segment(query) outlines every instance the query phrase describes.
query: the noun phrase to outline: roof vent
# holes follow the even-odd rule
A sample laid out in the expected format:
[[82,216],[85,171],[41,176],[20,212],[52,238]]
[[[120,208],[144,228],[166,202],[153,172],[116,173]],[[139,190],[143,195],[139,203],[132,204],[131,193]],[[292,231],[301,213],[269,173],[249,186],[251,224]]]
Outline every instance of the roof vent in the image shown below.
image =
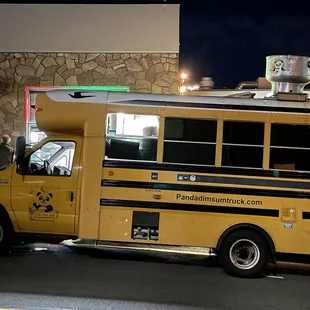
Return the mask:
[[[271,84],[272,96],[280,99],[280,96],[284,100],[288,100],[287,94],[290,94],[292,98],[305,98],[303,99],[298,99],[303,101],[306,100],[307,95],[303,93],[304,88],[310,81],[310,58],[301,56],[281,55],[275,55],[271,56],[266,56],[266,78]],[[297,93],[299,96],[295,97]]]
[[206,90],[213,89],[214,87],[214,80],[213,82],[212,77],[203,77],[199,84],[200,91],[201,90]]

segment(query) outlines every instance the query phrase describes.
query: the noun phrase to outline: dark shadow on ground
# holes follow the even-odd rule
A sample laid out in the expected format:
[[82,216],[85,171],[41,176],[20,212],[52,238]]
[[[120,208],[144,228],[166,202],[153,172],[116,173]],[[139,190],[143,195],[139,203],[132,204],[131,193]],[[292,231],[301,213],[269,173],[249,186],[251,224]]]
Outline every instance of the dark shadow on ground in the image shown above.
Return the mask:
[[[160,252],[150,251],[128,250],[106,249],[101,249],[81,247],[76,246],[72,247],[68,247],[49,244],[44,250],[44,243],[38,250],[38,245],[29,244],[13,247],[11,255],[16,256],[21,256],[31,252],[52,252],[56,251],[68,254],[85,255],[91,257],[91,258],[102,259],[144,262],[163,263],[167,263],[183,265],[199,266],[207,268],[220,268],[219,264],[216,257],[206,257],[194,255],[182,254],[167,254]],[[266,275],[288,274],[310,276],[310,256],[284,254],[280,254],[277,258],[280,264],[274,265],[270,265]],[[290,262],[290,264],[286,264],[286,262]]]
[[[37,245],[25,245],[13,248],[10,257],[0,257],[0,272],[2,281],[0,281],[0,292],[23,294],[33,294],[66,297],[72,297],[140,302],[170,305],[205,307],[205,298],[203,290],[206,279],[202,276],[206,267],[213,271],[215,264],[214,259],[204,259],[200,257],[177,255],[170,255],[137,251],[105,250],[90,249],[74,247],[70,248],[61,246],[35,244]],[[194,286],[198,292],[191,293]]]
[[[271,294],[281,294],[291,283],[272,279],[262,279],[248,280],[229,277],[217,265],[215,260],[189,255],[176,255],[135,251],[103,250],[80,248],[69,248],[56,245],[46,245],[36,244],[13,248],[11,257],[0,257],[0,292],[20,294],[32,294],[76,298],[86,298],[140,302],[173,305],[220,309],[228,307],[229,303],[234,303],[237,299],[243,308],[251,308],[252,302],[258,302],[262,309],[266,298]],[[299,285],[300,295],[308,296],[305,291],[309,281],[306,277],[302,277],[294,285]],[[256,293],[263,290],[269,293],[264,297]],[[289,302],[284,299],[283,304]],[[244,299],[244,294],[249,297]]]
[[163,263],[171,263],[176,264],[209,267],[218,267],[217,260],[213,257],[204,257],[195,255],[169,254],[161,253],[153,251],[126,250],[108,249],[101,249],[81,247],[76,246],[72,247],[68,247],[56,245],[48,245],[45,250],[46,245],[38,245],[29,244],[21,246],[17,246],[12,249],[11,255],[16,256],[20,256],[25,255],[30,252],[53,252],[53,248],[64,253],[69,254],[86,255],[93,258],[103,259],[133,261]]

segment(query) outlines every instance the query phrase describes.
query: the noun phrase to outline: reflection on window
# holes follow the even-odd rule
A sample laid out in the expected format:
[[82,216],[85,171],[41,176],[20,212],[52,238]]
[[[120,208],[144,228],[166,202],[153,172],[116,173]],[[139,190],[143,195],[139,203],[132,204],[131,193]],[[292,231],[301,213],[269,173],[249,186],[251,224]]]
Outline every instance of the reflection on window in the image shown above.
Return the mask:
[[[75,150],[75,142],[69,141],[52,141],[48,142],[39,149],[32,153],[28,159],[29,160],[28,171],[28,175],[45,175],[70,176],[72,169]],[[27,157],[26,160],[27,163]]]
[[300,125],[278,124],[271,124],[271,136],[270,159],[270,169],[285,170],[310,171],[310,127],[307,125]]
[[43,165],[44,163],[44,161],[48,161],[57,151],[61,149],[61,146],[57,144],[52,142],[48,142],[48,143],[44,145],[33,153],[30,158],[30,164],[34,163],[36,164]]
[[264,123],[244,122],[228,121],[224,121],[223,138],[222,161],[222,166],[230,167],[251,168],[258,168],[262,169],[263,163],[264,130]]
[[60,166],[64,167],[69,168],[68,165],[68,160],[67,156],[63,156],[58,160],[59,161],[55,163],[55,166]]
[[124,136],[157,136],[158,129],[159,125],[159,117],[151,115],[138,115],[118,113],[110,113],[107,118],[107,134],[115,134]]
[[159,120],[159,116],[145,115],[136,115],[116,113],[110,113],[107,118],[107,133],[105,159],[129,160],[148,161],[156,161],[157,155],[157,147]]
[[201,165],[215,165],[216,136],[217,132],[217,121],[213,120],[182,119],[173,118],[165,118],[164,148],[163,161],[167,163],[175,163]]

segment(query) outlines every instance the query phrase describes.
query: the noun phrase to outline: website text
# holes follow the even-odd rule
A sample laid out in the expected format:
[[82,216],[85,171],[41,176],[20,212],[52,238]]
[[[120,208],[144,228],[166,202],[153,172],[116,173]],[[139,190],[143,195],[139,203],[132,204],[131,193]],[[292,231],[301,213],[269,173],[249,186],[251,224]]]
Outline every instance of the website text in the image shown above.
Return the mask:
[[190,195],[176,194],[176,198],[177,200],[190,201],[196,201],[214,203],[228,204],[237,205],[262,206],[263,202],[260,200],[246,199],[242,198],[238,199],[230,198],[225,198],[213,197],[202,195]]

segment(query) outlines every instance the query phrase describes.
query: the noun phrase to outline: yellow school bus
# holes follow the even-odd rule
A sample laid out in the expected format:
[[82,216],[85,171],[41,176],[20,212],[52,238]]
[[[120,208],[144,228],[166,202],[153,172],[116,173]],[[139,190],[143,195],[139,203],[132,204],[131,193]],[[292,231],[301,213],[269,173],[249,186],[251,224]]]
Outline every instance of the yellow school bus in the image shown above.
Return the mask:
[[48,135],[32,149],[25,152],[25,139],[19,136],[16,147],[16,161],[0,173],[0,245],[3,250],[18,236],[72,238],[73,244],[187,253],[206,255],[217,255],[222,266],[228,274],[241,277],[255,277],[263,274],[269,262],[275,262],[277,253],[310,254],[310,126],[310,105],[302,94],[280,93],[270,99],[249,99],[92,91],[78,93],[68,90],[51,90],[38,95],[36,99],[36,120],[39,129]]

